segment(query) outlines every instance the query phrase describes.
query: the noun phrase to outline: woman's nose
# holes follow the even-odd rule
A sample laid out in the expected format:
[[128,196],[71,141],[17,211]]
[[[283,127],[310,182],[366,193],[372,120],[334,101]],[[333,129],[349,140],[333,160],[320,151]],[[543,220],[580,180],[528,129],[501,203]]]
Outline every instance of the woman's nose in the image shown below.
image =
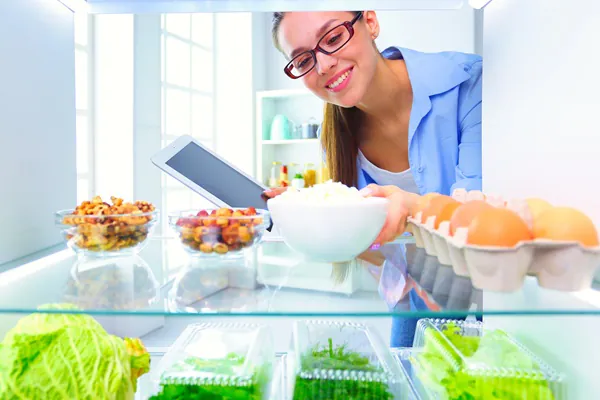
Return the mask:
[[337,59],[333,56],[318,52],[316,55],[317,64],[316,67],[318,75],[323,75],[327,73],[331,68],[337,65]]

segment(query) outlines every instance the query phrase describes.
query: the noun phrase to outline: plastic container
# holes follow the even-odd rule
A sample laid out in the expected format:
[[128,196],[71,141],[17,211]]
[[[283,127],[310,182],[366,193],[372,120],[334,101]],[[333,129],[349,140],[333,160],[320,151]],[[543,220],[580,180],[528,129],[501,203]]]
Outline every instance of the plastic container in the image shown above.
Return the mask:
[[225,208],[202,210],[189,210],[176,212],[169,215],[169,224],[177,233],[184,249],[193,256],[200,257],[237,257],[242,255],[242,250],[250,248],[258,244],[261,240],[270,222],[270,213],[265,210],[256,210],[252,207],[244,209],[239,208],[231,209]]
[[273,376],[276,362],[272,336],[266,326],[257,324],[231,323],[202,323],[188,326],[161,360],[152,377],[155,395],[149,398],[153,400],[177,398],[231,398],[266,399],[270,397]]
[[385,399],[414,399],[415,397],[406,375],[389,350],[375,333],[365,325],[359,323],[324,321],[296,321],[293,327],[293,348],[290,352],[290,370],[289,377],[292,381],[290,385],[291,389],[289,398],[295,400],[333,400],[364,399],[374,400]]
[[[151,204],[144,202],[129,203],[121,209],[126,210],[134,210],[124,213],[111,213],[110,210],[122,208],[119,206],[112,206],[104,202],[100,198],[96,198],[90,202],[85,202],[76,209],[62,210],[55,213],[55,224],[61,228],[62,234],[70,248],[78,254],[89,256],[121,256],[138,254],[145,246],[147,239],[152,233],[159,218],[159,213]],[[113,198],[117,203],[122,200]]]
[[[600,248],[586,248],[575,242],[564,242],[539,239],[520,243],[513,247],[477,246],[467,244],[468,228],[460,228],[450,237],[449,221],[442,221],[435,230],[436,216],[431,216],[424,223],[419,222],[422,216],[421,211],[413,218],[408,218],[416,237],[421,236],[423,246],[428,255],[436,256],[442,265],[451,265],[456,275],[472,278],[474,288],[500,292],[514,292],[521,288],[527,276],[535,276],[540,286],[549,289],[564,291],[578,291],[590,288],[596,271],[600,265]],[[518,214],[530,227],[532,223],[531,214],[525,206],[524,201],[517,199],[506,201],[500,197],[491,195],[485,198],[492,206],[509,208]],[[476,200],[481,192],[467,193],[467,200]],[[466,196],[457,192],[455,198],[459,200]]]
[[490,331],[484,329],[483,323],[438,319],[423,319],[418,321],[413,347],[414,352],[410,360],[418,381],[416,385],[418,394],[424,399],[493,398],[508,399],[564,400],[567,395],[565,377],[542,360],[510,336],[500,330]]

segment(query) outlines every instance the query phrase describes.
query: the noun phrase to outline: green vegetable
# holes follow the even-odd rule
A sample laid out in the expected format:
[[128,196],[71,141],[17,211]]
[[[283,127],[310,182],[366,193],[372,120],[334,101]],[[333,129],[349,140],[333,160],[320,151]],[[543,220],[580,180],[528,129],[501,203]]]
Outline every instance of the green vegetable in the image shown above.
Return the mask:
[[[122,339],[107,333],[98,322],[88,315],[80,314],[54,314],[34,313],[21,319],[13,329],[8,332],[0,345],[0,399],[18,399],[79,400],[83,399],[124,400],[133,399],[138,377],[149,370],[149,356],[139,340],[126,339],[128,344]],[[75,306],[67,304],[49,304],[39,309],[55,309],[76,310]],[[128,353],[128,348],[135,352],[134,356]]]
[[[368,358],[358,353],[348,350],[346,344],[334,348],[332,339],[328,338],[328,346],[319,347],[318,344],[310,351],[301,358],[301,367],[302,373],[296,377],[293,400],[300,400],[309,399],[314,400],[325,399],[362,400],[366,399],[379,400],[386,400],[394,397],[390,392],[386,375],[382,369],[370,363]],[[348,377],[344,378],[344,371],[348,372],[353,371],[360,372],[364,374],[371,373],[371,380],[352,380]],[[322,379],[318,378],[319,370],[335,371],[336,376],[343,375],[338,378]]]
[[181,399],[224,400],[259,400],[265,397],[264,391],[269,380],[271,365],[266,365],[256,368],[254,375],[247,380],[240,376],[245,358],[230,352],[224,359],[206,359],[195,357],[189,357],[175,364],[161,375],[161,383],[162,389],[160,393],[154,396],[149,400],[177,400]]
[[[443,398],[461,400],[517,400],[531,398],[542,400],[554,400],[553,395],[537,364],[508,338],[507,334],[500,330],[489,332],[481,336],[462,336],[460,327],[451,323],[441,332],[428,327],[425,332],[425,342],[423,352],[416,357],[418,377],[424,387]],[[528,377],[515,378],[487,372],[494,368],[510,368],[533,371]],[[454,351],[444,338],[448,340],[459,352]]]
[[300,173],[296,173],[294,177],[296,179],[304,179],[303,175]]

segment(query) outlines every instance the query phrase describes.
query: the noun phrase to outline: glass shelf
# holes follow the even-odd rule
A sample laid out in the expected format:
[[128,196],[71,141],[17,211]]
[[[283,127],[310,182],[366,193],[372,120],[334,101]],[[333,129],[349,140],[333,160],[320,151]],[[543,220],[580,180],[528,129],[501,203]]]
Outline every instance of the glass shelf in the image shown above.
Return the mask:
[[565,293],[539,288],[534,278],[527,278],[523,290],[513,293],[485,293],[473,287],[469,278],[457,276],[450,267],[442,265],[408,240],[403,243],[392,243],[369,253],[369,263],[356,261],[349,265],[345,279],[336,282],[331,276],[334,268],[331,264],[306,261],[279,240],[267,240],[258,249],[246,252],[242,258],[225,261],[195,259],[186,255],[175,238],[152,238],[139,256],[118,258],[78,258],[68,249],[55,250],[34,261],[27,260],[0,274],[0,314],[28,314],[37,310],[40,305],[51,303],[73,303],[84,313],[107,315],[187,316],[334,317],[377,317],[396,316],[453,318],[471,315],[600,315],[600,292],[593,289],[579,293]]

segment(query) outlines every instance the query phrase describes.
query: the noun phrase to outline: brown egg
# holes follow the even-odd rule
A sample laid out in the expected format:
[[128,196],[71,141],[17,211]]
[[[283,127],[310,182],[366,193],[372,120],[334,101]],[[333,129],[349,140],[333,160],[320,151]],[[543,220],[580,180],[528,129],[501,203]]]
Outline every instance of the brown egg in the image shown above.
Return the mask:
[[532,234],[525,221],[512,211],[504,208],[498,208],[492,207],[479,212],[473,219],[468,228],[467,243],[473,245],[507,247],[513,247],[522,241],[528,241],[533,238]]
[[595,247],[599,246],[599,241],[597,229],[589,217],[580,211],[569,207],[553,207],[544,211],[537,216],[534,221],[533,233],[535,238],[562,241],[575,241],[580,243],[586,247]]
[[539,198],[527,198],[526,201],[528,205],[534,221],[536,217],[543,212],[553,207],[552,206],[549,202]]
[[486,209],[493,208],[490,204],[483,200],[472,200],[460,205],[454,212],[450,220],[450,235],[453,236],[457,229],[463,227],[468,227],[475,216],[480,212]]
[[423,223],[426,223],[428,218],[432,216],[436,216],[436,220],[438,219],[442,212],[445,207],[450,204],[457,203],[461,204],[456,200],[449,196],[443,195],[439,195],[434,197],[430,200],[428,205],[423,209],[422,220]]
[[458,201],[454,202],[450,202],[445,205],[437,216],[435,222],[435,229],[439,228],[441,222],[450,221],[456,209],[464,204]]
[[[430,200],[435,197],[440,195],[439,193],[433,192],[432,193],[428,193],[420,197],[417,202],[414,206],[411,211],[411,217],[416,218],[416,214],[419,212],[423,211],[429,204]],[[416,221],[419,222],[424,222],[423,220],[421,221]]]

